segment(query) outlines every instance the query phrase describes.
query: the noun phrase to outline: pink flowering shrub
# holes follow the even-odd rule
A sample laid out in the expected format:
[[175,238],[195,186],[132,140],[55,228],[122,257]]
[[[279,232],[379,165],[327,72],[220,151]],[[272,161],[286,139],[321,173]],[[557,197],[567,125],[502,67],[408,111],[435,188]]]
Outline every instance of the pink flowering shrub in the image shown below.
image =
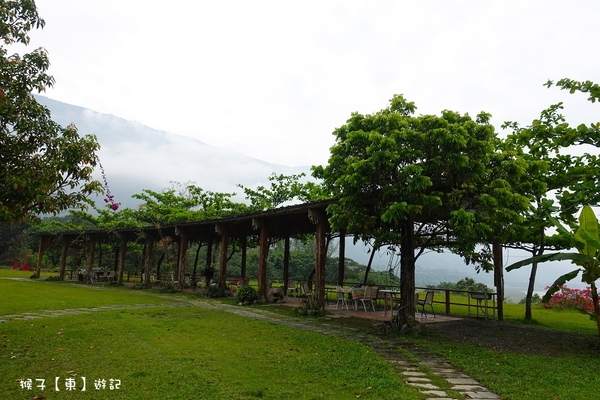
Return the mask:
[[[593,312],[594,308],[590,288],[580,289],[573,289],[569,288],[565,285],[559,287],[559,291],[554,294],[547,303],[541,303],[543,307],[553,309],[580,308],[588,312]],[[546,287],[547,290],[550,287]]]
[[15,263],[14,263],[11,268],[13,270],[17,269],[23,271],[32,271],[33,269],[29,264],[27,261],[19,261]]

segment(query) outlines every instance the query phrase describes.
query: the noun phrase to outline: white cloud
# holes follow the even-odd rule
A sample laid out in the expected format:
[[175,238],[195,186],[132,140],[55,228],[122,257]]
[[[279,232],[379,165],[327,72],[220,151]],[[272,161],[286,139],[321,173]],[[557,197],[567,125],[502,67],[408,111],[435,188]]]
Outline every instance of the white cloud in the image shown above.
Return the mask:
[[32,46],[47,47],[57,85],[46,94],[51,98],[136,121],[160,130],[193,137],[207,143],[268,161],[288,165],[306,165],[326,163],[333,140],[331,132],[346,121],[353,111],[368,113],[384,108],[394,93],[402,93],[417,105],[420,113],[437,113],[446,108],[475,115],[482,110],[492,113],[497,129],[505,119],[528,123],[549,105],[563,100],[568,106],[564,113],[577,122],[599,121],[597,105],[587,105],[583,95],[571,96],[558,90],[541,87],[547,79],[570,78],[600,82],[597,21],[600,5],[593,2],[534,1],[517,3],[494,1],[400,1],[318,1],[294,2],[268,1],[228,1],[216,2],[116,0],[40,0],[36,1],[47,28],[33,34]]

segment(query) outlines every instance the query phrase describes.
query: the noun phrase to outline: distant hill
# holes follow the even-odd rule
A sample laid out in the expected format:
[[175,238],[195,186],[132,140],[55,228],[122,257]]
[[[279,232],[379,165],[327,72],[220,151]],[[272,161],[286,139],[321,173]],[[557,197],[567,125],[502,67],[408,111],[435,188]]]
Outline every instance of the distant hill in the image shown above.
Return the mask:
[[[116,200],[126,207],[133,207],[138,203],[130,196],[145,189],[159,191],[170,186],[169,182],[174,181],[183,183],[191,181],[206,190],[221,192],[242,193],[236,184],[252,187],[268,183],[267,179],[272,173],[295,174],[303,172],[309,175],[310,167],[291,167],[273,164],[227,150],[225,142],[223,148],[210,146],[198,140],[153,129],[139,123],[53,100],[43,96],[36,96],[39,102],[48,107],[54,120],[64,126],[74,122],[80,134],[95,134],[102,148],[98,153],[106,173],[110,189]],[[99,169],[94,177],[100,180]]]

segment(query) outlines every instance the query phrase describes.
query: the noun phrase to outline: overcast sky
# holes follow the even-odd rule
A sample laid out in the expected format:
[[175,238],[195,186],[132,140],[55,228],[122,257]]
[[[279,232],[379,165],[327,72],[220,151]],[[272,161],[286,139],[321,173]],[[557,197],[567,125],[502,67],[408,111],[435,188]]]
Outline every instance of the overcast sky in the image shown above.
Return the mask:
[[588,104],[583,96],[541,86],[549,79],[568,78],[600,82],[600,57],[598,33],[600,2],[588,1],[324,1],[271,1],[37,0],[38,8],[47,25],[43,30],[32,33],[32,46],[48,49],[56,84],[46,95],[54,99],[142,123],[156,129],[188,136],[262,160],[291,166],[326,164],[333,140],[332,131],[346,122],[352,112],[370,113],[383,109],[394,94],[401,94],[418,105],[417,113],[427,114],[449,109],[474,116],[482,110],[491,113],[497,130],[505,119],[528,123],[550,104],[565,101],[565,115],[573,123],[600,121],[600,105]]

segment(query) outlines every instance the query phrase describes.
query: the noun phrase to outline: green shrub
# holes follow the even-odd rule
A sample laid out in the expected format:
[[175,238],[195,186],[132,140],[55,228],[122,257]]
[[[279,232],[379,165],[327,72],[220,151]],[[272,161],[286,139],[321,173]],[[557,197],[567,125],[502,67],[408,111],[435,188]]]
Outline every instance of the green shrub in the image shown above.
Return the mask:
[[237,300],[239,303],[246,304],[251,304],[258,300],[259,296],[258,297],[258,292],[253,287],[249,286],[243,286],[238,290],[237,295]]
[[212,286],[212,285],[207,288],[205,292],[205,296],[211,298],[218,298],[225,297],[225,290],[221,288],[218,286]]
[[[175,291],[175,289],[173,284],[171,281],[165,280],[167,281],[162,281],[162,287],[160,290],[161,292],[170,293],[174,293]],[[141,286],[143,285],[138,285]]]
[[324,307],[320,304],[316,296],[312,295],[302,300],[301,305],[293,310],[292,314],[295,316],[323,316],[325,313]]

